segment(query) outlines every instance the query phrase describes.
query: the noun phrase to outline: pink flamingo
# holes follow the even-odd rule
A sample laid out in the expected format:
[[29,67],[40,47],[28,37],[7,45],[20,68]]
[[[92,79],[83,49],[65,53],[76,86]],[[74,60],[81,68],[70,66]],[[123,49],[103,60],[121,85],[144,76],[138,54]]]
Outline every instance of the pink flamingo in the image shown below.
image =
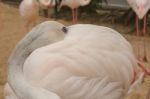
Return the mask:
[[[147,21],[146,17],[146,13],[149,11],[150,7],[150,0],[127,0],[128,4],[129,4],[136,14],[137,15],[136,20],[136,35],[139,36],[140,36],[139,29],[139,19],[143,19],[143,28],[142,35],[145,36],[146,34],[146,23],[147,25],[146,21]],[[144,42],[144,59],[142,60],[147,61],[147,55],[146,50],[145,39]],[[138,53],[139,55],[139,52]]]

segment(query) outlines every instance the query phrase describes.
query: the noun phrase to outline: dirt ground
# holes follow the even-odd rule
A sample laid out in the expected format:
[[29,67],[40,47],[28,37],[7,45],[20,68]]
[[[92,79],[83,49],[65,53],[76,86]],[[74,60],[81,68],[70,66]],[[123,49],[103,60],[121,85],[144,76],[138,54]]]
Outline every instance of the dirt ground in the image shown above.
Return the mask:
[[[25,28],[24,27],[23,22],[20,17],[19,14],[18,9],[14,7],[6,5],[6,4],[4,5],[0,4],[0,99],[4,99],[3,92],[3,87],[7,80],[7,61],[10,54],[12,50],[18,41],[22,38],[23,38],[26,33],[24,31]],[[123,33],[124,37],[126,37],[127,40],[129,40],[133,47],[135,51],[135,55],[137,52],[137,44],[140,44],[142,48],[142,39],[136,37],[132,35],[124,34],[126,30],[127,30],[131,27],[125,27],[120,25],[116,25],[115,28],[112,24],[108,24],[101,22],[97,21],[97,17],[96,19],[94,18],[90,19],[86,18],[88,19],[79,20],[79,23],[89,23],[102,25],[111,27],[116,29],[120,32]],[[144,82],[139,90],[138,90],[134,92],[125,99],[146,99],[146,95],[148,90],[150,87],[150,77],[146,77],[148,78],[145,78]],[[150,37],[146,37],[147,52],[149,61],[149,62],[144,64],[147,66],[150,66],[150,46]],[[71,24],[71,21],[61,20],[57,20],[60,22],[66,24],[66,25]],[[39,23],[48,19],[40,17],[38,21],[38,23]],[[148,28],[150,28],[149,26]]]

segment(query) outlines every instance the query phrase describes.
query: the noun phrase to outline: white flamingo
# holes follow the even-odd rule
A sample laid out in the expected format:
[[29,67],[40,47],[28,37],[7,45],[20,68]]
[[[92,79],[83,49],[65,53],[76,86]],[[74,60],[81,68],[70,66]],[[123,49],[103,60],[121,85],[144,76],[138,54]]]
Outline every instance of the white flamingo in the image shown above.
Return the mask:
[[55,5],[54,2],[55,4],[54,0],[53,2],[50,1],[52,0],[37,0],[39,1],[35,0],[23,0],[20,5],[19,10],[20,8],[20,14],[22,17],[25,23],[25,27],[26,27],[28,31],[32,25],[32,27],[35,25],[39,15],[39,9],[40,7],[46,9],[48,9],[49,5],[50,7],[51,2],[53,7]]
[[[46,40],[37,32],[29,33],[22,41],[18,43],[11,56],[9,60],[9,67],[8,82],[16,95],[20,99],[99,99],[100,97],[103,99],[122,99],[132,86],[136,84],[137,80],[139,83],[143,77],[143,72],[139,72],[140,68],[138,66],[138,62],[134,56],[132,48],[128,41],[123,38],[120,34],[110,28],[99,26],[87,24],[79,24],[77,25],[73,25],[63,29],[67,34],[64,40],[45,46],[43,44],[43,40]],[[49,26],[51,29],[48,31],[53,33],[58,32],[64,33],[58,23],[52,22]],[[40,48],[40,46],[44,46]]]
[[[127,0],[128,3],[135,12],[137,16],[136,19],[136,28],[137,36],[139,36],[140,35],[139,30],[139,21],[138,23],[139,19],[143,19],[144,17],[143,24],[143,33],[144,37],[146,33],[146,28],[147,22],[146,24],[147,19],[146,21],[146,15],[150,8],[150,0]],[[146,48],[145,44],[145,40],[144,42],[144,60],[147,61],[146,49],[145,46]]]
[[65,6],[67,6],[72,9],[72,19],[73,23],[77,23],[77,18],[78,14],[76,13],[78,13],[77,8],[81,6],[84,6],[89,4],[91,0],[62,0],[62,3],[61,1],[60,7]]

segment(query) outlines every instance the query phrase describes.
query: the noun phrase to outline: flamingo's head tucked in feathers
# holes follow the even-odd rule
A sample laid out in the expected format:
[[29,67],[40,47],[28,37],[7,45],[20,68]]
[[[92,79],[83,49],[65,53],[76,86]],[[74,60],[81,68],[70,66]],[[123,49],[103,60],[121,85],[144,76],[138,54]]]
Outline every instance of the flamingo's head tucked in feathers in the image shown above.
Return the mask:
[[150,8],[150,0],[127,0],[129,4],[135,12],[139,18],[140,19],[142,19],[148,11]]

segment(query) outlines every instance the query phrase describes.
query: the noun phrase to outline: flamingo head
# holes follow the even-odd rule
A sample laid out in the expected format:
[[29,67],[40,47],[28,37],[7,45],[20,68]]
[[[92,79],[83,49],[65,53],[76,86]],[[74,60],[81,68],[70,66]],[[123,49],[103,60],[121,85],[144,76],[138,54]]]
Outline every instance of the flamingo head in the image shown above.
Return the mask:
[[129,4],[135,12],[139,18],[140,19],[142,19],[148,11],[150,8],[150,0],[127,0]]

